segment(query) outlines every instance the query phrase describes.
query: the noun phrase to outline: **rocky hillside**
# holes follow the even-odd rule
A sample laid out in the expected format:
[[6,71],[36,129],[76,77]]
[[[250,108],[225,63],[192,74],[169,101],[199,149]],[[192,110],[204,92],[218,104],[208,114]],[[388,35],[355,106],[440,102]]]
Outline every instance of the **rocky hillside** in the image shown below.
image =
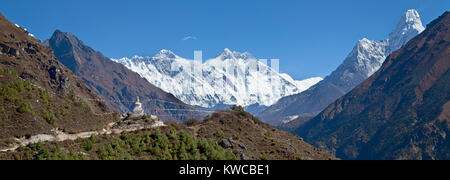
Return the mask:
[[203,123],[189,127],[196,136],[200,138],[205,138],[212,139],[225,148],[231,151],[240,159],[262,160],[260,159],[281,160],[320,160],[337,159],[332,156],[311,146],[305,142],[299,137],[284,131],[280,130],[260,121],[259,119],[244,111],[242,107],[236,106],[232,110],[218,111],[207,117]]
[[150,114],[156,114],[164,120],[185,120],[193,117],[198,118],[202,118],[202,114],[196,111],[190,106],[183,103],[171,94],[167,93],[151,84],[145,79],[138,74],[128,69],[121,64],[112,61],[100,53],[89,47],[72,34],[56,30],[53,35],[47,42],[53,50],[57,58],[77,75],[81,79],[85,81],[98,95],[110,105],[123,113],[131,112],[137,95],[139,95],[145,111]]
[[58,128],[66,132],[77,132],[95,129],[100,129],[109,123],[119,120],[118,113],[114,111],[105,103],[87,86],[80,80],[54,56],[52,50],[42,44],[25,30],[9,21],[4,16],[0,14],[0,131],[0,146],[3,146],[12,141],[14,137],[29,136],[42,133],[49,133],[53,128]]
[[450,39],[450,12],[446,12],[440,17],[429,24],[424,32],[414,38],[399,50],[391,54],[380,69],[371,77],[346,95],[330,105],[316,117],[299,128],[296,132],[307,141],[318,147],[335,152],[336,156],[345,159],[450,159],[450,142],[447,138],[450,126]]
[[380,41],[369,40],[364,38],[358,42],[348,56],[340,66],[322,81],[301,93],[285,97],[281,99],[275,104],[271,106],[264,111],[259,116],[263,121],[275,126],[295,120],[297,124],[304,123],[308,117],[313,117],[319,113],[329,105],[339,98],[347,93],[374,73],[381,67],[387,56],[408,42],[412,38],[424,30],[419,14],[416,10],[408,10],[400,19],[396,27],[391,32],[388,39]]
[[112,160],[129,159],[144,160],[148,159],[155,160],[261,160],[269,159],[274,160],[335,160],[336,158],[309,145],[297,136],[288,133],[271,127],[261,122],[250,114],[244,111],[242,107],[236,107],[232,110],[219,111],[206,118],[204,122],[191,119],[182,124],[175,121],[168,122],[167,126],[139,131],[117,134],[94,135],[86,139],[69,140],[62,142],[51,142],[31,144],[20,148],[13,152],[0,152],[0,159],[41,160],[54,159],[91,159]]

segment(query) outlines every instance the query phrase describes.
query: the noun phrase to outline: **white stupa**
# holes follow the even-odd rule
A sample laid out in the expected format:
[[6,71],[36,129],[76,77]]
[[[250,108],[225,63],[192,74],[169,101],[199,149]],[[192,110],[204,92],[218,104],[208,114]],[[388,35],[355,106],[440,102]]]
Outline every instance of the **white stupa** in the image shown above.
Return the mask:
[[139,96],[137,96],[137,102],[136,100],[135,106],[133,110],[133,111],[129,117],[130,118],[141,118],[146,115],[142,107],[142,103],[140,103],[139,98]]

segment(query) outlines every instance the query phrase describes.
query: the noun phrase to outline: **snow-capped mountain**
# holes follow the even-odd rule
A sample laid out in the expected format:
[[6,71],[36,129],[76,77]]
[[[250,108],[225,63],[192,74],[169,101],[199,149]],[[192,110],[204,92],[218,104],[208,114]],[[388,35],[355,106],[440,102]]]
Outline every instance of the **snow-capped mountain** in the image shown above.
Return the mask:
[[404,45],[411,39],[426,29],[423,26],[419,15],[416,10],[408,10],[401,18],[395,28],[389,33],[389,38],[381,41],[369,40],[366,37],[359,41],[341,65],[329,77],[336,83],[342,87],[344,91],[348,91],[352,89],[361,82],[366,79],[374,73],[380,68],[387,56],[400,48]]
[[419,13],[416,10],[412,9],[410,10],[409,10],[402,16],[394,30],[389,34],[389,49],[387,50],[387,54],[391,54],[392,52],[397,50],[399,49],[404,45],[411,39],[425,30],[424,26],[422,24]]
[[291,117],[296,117],[304,119],[306,117],[312,117],[319,113],[338,98],[347,93],[359,84],[372,75],[378,70],[389,55],[403,46],[411,39],[426,29],[423,26],[419,15],[416,10],[408,10],[401,18],[396,26],[391,32],[388,39],[379,41],[369,40],[364,38],[358,42],[341,65],[321,82],[313,86],[309,89],[299,94],[283,98],[260,114],[260,119],[273,125],[279,125],[284,122],[288,122],[295,119]]
[[195,60],[190,60],[180,57],[168,50],[161,50],[158,54],[153,57],[139,57],[115,59],[114,61],[122,64],[139,74],[153,84],[167,92],[171,93],[184,102],[191,105],[206,108],[213,108],[225,105],[232,105],[236,104],[244,106],[248,106],[256,104],[260,106],[270,106],[282,97],[302,92],[323,79],[318,77],[299,81],[293,80],[289,75],[279,73],[247,52],[241,53],[226,49],[218,56],[208,60],[203,63]]

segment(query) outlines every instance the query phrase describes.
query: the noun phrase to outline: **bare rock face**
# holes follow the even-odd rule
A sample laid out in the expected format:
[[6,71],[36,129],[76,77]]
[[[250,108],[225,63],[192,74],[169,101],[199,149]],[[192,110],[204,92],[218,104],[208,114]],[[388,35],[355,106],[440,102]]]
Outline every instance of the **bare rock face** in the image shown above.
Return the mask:
[[218,144],[224,148],[232,148],[233,146],[231,142],[227,139],[222,139],[224,140],[221,140]]
[[345,159],[450,159],[450,141],[446,138],[450,131],[449,107],[450,101],[450,12],[445,12],[442,16],[430,23],[424,32],[414,38],[399,50],[391,54],[376,73],[353,90],[333,103],[317,116],[296,130],[299,135],[305,138],[307,142],[335,153],[337,157]]

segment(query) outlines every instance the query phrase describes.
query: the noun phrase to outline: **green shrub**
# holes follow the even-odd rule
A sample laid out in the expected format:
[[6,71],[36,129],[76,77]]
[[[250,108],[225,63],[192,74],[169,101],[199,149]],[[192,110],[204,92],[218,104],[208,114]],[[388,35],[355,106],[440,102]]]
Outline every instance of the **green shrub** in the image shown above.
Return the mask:
[[[84,140],[77,141],[81,143],[69,146],[71,148],[70,153],[66,153],[56,145],[56,148],[40,143],[32,145],[26,148],[19,148],[17,153],[22,153],[27,159],[84,159],[87,157],[91,159],[113,160],[128,159],[147,159],[170,160],[237,160],[236,156],[230,151],[224,149],[209,139],[198,139],[184,131],[177,131],[174,127],[162,134],[159,129],[145,132],[129,133],[123,133],[119,136],[110,135],[94,136]],[[76,152],[77,148],[86,152],[90,155],[88,157]],[[95,137],[108,137],[97,139]]]
[[235,111],[244,112],[245,112],[244,108],[241,106],[237,105],[233,105],[231,108],[231,110]]
[[155,141],[154,141],[152,146],[154,147],[158,147],[163,150],[166,150],[168,147],[169,140],[168,140],[167,136],[163,135],[159,130],[156,130],[154,134],[152,134],[152,136]]
[[266,133],[264,136],[264,140],[269,140],[271,138],[271,134],[270,133]]
[[51,157],[50,151],[49,151],[48,147],[44,146],[44,144],[40,142],[35,144],[30,145],[30,149],[33,151],[37,151],[37,155],[36,153],[35,157],[38,160],[49,160]]
[[177,133],[175,129],[173,128],[172,128],[166,132],[166,136],[171,140],[175,140],[177,137]]
[[51,97],[49,92],[46,90],[39,89],[39,93],[40,99],[42,103],[47,104],[49,101]]
[[233,139],[236,140],[240,140],[240,138],[236,133],[234,136],[233,134]]
[[84,111],[89,112],[91,111],[91,109],[89,105],[83,102],[81,102],[81,104],[83,108]]
[[61,108],[61,112],[60,113],[62,117],[64,117],[68,115],[69,113],[67,109],[65,108]]
[[296,155],[294,158],[294,160],[302,160],[302,157],[300,155]]
[[64,160],[86,160],[86,158],[82,153],[78,153],[73,150],[70,150],[69,154],[67,156],[66,154]]
[[224,134],[223,131],[219,130],[215,133],[213,134],[218,138],[224,138]]
[[34,90],[33,89],[33,87],[30,80],[28,79],[26,79],[23,83],[25,90],[30,91]]
[[109,156],[108,152],[107,152],[105,147],[101,146],[96,152],[98,156],[99,159],[102,160],[111,160]]
[[17,107],[17,112],[22,113],[32,113],[32,105],[28,103],[22,103],[19,107],[18,109]]
[[236,158],[236,156],[231,152],[224,149],[218,145],[210,141],[202,139],[197,142],[197,145],[201,153],[203,153],[207,160],[235,160]]
[[82,145],[81,143],[81,148],[85,150],[85,151],[89,151],[92,150],[93,147],[96,142],[97,144],[97,139],[93,136],[90,137],[90,138],[83,140]]
[[47,110],[49,111],[45,110],[42,110],[41,115],[41,116],[43,119],[44,120],[48,123],[52,125],[54,125],[56,121],[56,118],[53,113],[51,109]]
[[73,106],[82,107],[84,111],[90,112],[91,111],[91,107],[85,102],[83,101],[75,95],[75,92],[72,88],[69,93],[65,96],[65,100],[68,104]]
[[23,101],[22,97],[20,96],[19,91],[18,91],[14,88],[12,88],[8,86],[4,87],[3,87],[0,93],[5,99],[6,100],[10,102],[14,102],[19,103]]
[[34,95],[31,93],[30,92],[27,96],[28,99],[34,99]]
[[77,98],[73,89],[71,89],[69,93],[70,94],[67,94],[65,99],[66,101],[67,102],[72,105],[76,105],[78,101],[78,98]]
[[30,91],[32,90],[32,86],[30,81],[28,79],[24,81],[20,80],[9,84],[10,87],[14,88],[18,91],[21,92],[25,90]]
[[0,74],[5,75],[12,76],[13,77],[17,77],[17,74],[9,69],[5,68],[0,68]]

